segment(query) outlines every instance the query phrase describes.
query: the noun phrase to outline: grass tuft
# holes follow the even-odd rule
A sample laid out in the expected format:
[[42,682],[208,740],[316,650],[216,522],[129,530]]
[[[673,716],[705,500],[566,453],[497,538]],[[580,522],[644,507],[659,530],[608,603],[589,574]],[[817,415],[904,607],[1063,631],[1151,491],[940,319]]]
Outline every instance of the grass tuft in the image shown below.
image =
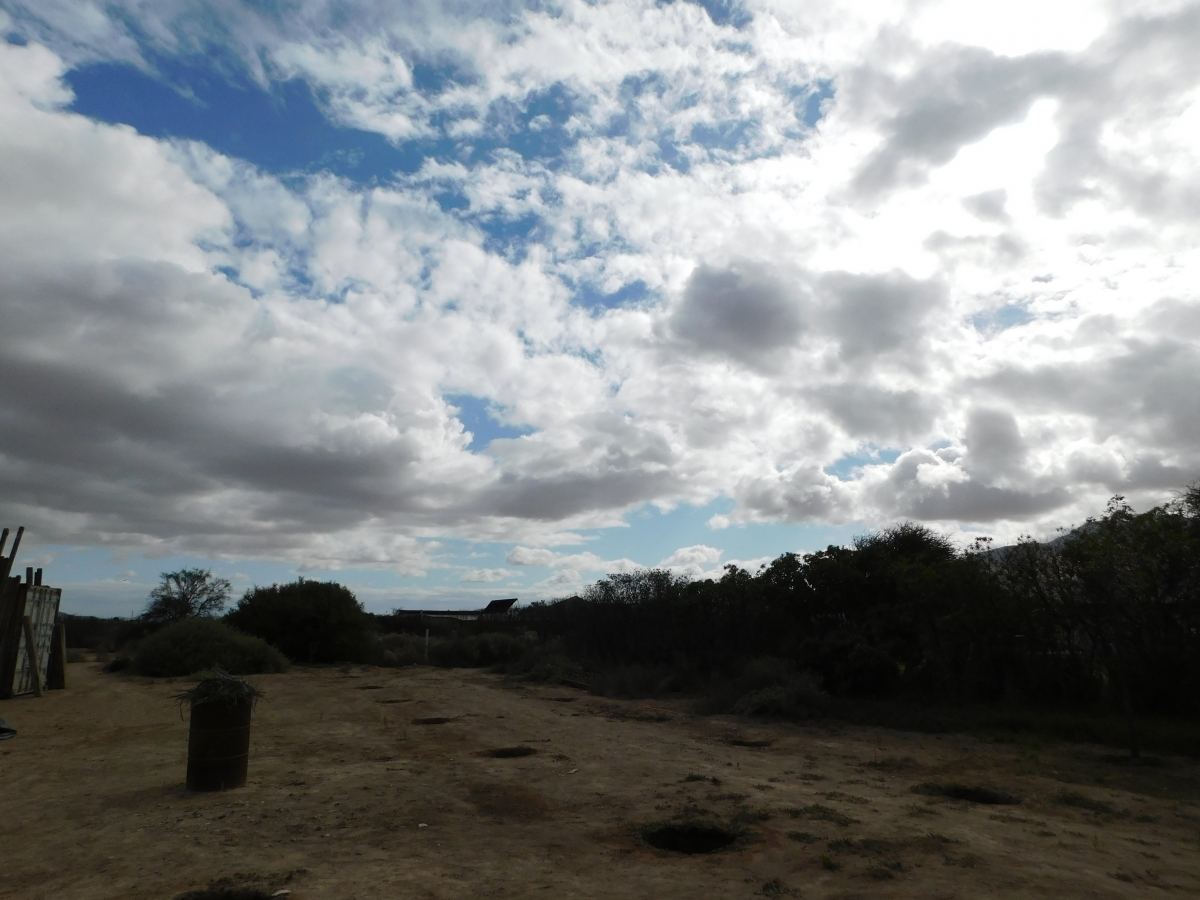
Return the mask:
[[792,818],[805,818],[815,820],[831,822],[843,826],[858,824],[858,820],[844,814],[830,807],[820,804],[813,804],[798,808],[793,807],[785,810]]
[[1057,794],[1054,799],[1059,804],[1087,811],[1099,815],[1105,815],[1119,817],[1125,817],[1129,815],[1128,811],[1121,811],[1108,802],[1092,798],[1071,790],[1065,789]]

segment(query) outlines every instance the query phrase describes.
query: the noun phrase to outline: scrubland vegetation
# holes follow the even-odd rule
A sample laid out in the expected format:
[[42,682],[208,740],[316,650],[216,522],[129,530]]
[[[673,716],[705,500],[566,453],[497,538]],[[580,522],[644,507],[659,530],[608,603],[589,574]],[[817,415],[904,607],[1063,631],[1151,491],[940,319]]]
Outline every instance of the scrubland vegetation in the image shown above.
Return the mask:
[[178,676],[219,665],[231,672],[277,671],[285,662],[486,667],[514,676],[576,684],[608,696],[692,695],[698,711],[793,718],[823,715],[902,727],[1018,730],[1128,745],[1134,757],[1145,746],[1200,754],[1200,486],[1194,485],[1174,502],[1137,514],[1116,497],[1104,515],[1047,544],[1027,541],[993,550],[984,539],[964,551],[924,526],[904,523],[813,554],[784,554],[755,574],[730,566],[719,580],[690,581],[657,569],[608,576],[575,597],[518,608],[503,617],[466,621],[401,613],[372,617],[341,584],[307,581],[253,588],[218,622],[229,586],[195,571],[166,575],[145,616],[132,622],[76,619],[69,632],[95,649],[117,651],[135,673]]

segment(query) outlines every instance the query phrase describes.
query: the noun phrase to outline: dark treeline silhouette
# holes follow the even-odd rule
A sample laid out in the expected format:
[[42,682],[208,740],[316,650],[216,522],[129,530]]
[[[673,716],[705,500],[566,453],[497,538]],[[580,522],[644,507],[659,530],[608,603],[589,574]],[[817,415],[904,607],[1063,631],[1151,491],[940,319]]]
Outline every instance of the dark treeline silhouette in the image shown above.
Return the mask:
[[771,657],[814,674],[829,694],[855,698],[911,697],[952,702],[997,702],[1122,710],[1133,724],[1133,714],[1200,715],[1200,486],[1194,485],[1178,500],[1138,515],[1116,497],[1104,515],[1048,544],[1028,540],[993,551],[983,539],[963,552],[925,526],[905,523],[855,539],[852,544],[805,555],[784,554],[754,574],[728,565],[720,580],[689,581],[658,569],[610,576],[587,588],[581,596],[525,608],[519,617],[543,639],[558,638],[571,658],[595,672],[633,665],[674,672],[683,689],[713,677],[735,678],[751,662]]

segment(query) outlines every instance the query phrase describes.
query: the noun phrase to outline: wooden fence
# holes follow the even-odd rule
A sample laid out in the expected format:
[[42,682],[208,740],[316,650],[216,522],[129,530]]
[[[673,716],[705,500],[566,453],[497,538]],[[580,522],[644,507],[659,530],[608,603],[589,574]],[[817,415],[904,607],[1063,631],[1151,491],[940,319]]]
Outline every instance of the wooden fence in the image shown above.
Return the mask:
[[23,527],[18,529],[10,554],[6,558],[3,553],[10,531],[6,527],[0,535],[0,700],[28,694],[40,696],[44,690],[66,688],[66,662],[65,629],[60,615],[61,589],[42,584],[42,569],[27,568],[25,581],[11,573],[24,531]]

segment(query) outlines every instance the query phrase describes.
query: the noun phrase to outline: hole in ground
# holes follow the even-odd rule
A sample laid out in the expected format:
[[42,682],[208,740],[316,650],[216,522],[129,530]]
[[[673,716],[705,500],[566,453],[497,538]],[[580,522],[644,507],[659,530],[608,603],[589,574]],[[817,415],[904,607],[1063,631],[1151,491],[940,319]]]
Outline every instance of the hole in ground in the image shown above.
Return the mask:
[[647,827],[641,831],[645,842],[658,849],[689,854],[707,854],[730,846],[737,840],[738,834],[720,826],[706,823],[666,823]]
[[178,895],[174,900],[270,900],[271,894],[252,888],[230,888],[220,887],[191,891]]
[[422,725],[438,725],[447,723],[454,720],[452,717],[427,717],[425,718],[416,718],[413,720],[413,724]]
[[504,759],[524,757],[536,754],[537,749],[526,746],[516,746],[514,747],[500,748],[488,751],[486,751],[486,755],[492,758]]
[[993,805],[1009,805],[1021,803],[1019,798],[1005,792],[984,787],[970,786],[958,784],[945,784],[925,783],[917,785],[912,788],[913,792],[934,796],[939,796],[982,804]]

